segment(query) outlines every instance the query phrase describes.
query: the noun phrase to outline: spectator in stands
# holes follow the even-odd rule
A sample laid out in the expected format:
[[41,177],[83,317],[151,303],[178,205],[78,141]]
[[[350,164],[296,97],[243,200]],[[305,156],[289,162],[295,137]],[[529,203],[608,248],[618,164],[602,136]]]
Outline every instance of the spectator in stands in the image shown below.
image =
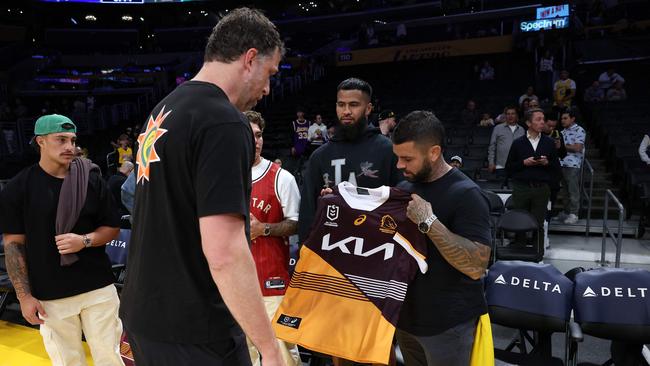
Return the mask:
[[495,72],[494,68],[490,65],[489,61],[486,60],[481,68],[479,78],[481,80],[494,80],[495,78]]
[[390,138],[392,132],[396,125],[396,120],[395,113],[391,110],[384,110],[379,114],[378,121],[379,128],[382,134],[383,135]]
[[141,366],[164,365],[251,365],[246,344],[246,335],[257,345],[266,366],[283,364],[274,334],[264,307],[254,264],[249,247],[248,218],[250,214],[251,170],[255,154],[251,127],[242,112],[251,109],[264,96],[269,94],[269,79],[278,69],[284,48],[276,26],[258,10],[239,8],[228,12],[213,29],[205,48],[203,65],[193,79],[178,86],[153,109],[144,132],[140,135],[141,153],[137,155],[137,179],[132,233],[120,316],[126,326],[136,365]]
[[551,97],[552,93],[552,84],[554,69],[554,59],[551,54],[550,50],[546,50],[544,54],[540,59],[539,64],[539,83],[537,88],[540,93],[541,97],[548,101]]
[[457,155],[450,157],[450,165],[458,169],[461,169],[463,164],[463,161],[461,157]]
[[526,98],[522,101],[522,102],[520,106],[519,105],[518,117],[520,121],[524,121],[525,124],[525,116],[530,107],[530,99]]
[[93,95],[91,94],[89,94],[86,98],[86,104],[87,110],[89,113],[93,111],[95,107],[95,99]]
[[276,158],[274,161],[274,163],[281,167],[282,167],[283,162],[282,161],[280,158]]
[[563,181],[562,180],[563,190],[564,213],[562,213],[555,219],[560,220],[564,219],[564,224],[575,224],[578,220],[578,215],[580,199],[580,174],[584,156],[584,151],[586,136],[585,130],[576,123],[576,117],[574,109],[570,109],[561,114],[561,121],[563,128],[562,134],[567,152],[567,155],[561,161]]
[[74,102],[73,103],[73,113],[77,114],[80,113],[85,113],[86,111],[86,104],[80,99],[82,98],[76,98]]
[[617,81],[612,88],[610,88],[607,92],[606,96],[606,100],[610,102],[614,102],[623,101],[627,99],[626,91],[623,87],[623,83],[619,81]]
[[589,88],[586,89],[583,97],[585,102],[592,103],[597,103],[603,101],[605,96],[604,90],[600,87],[599,83],[596,79]]
[[128,160],[132,160],[133,154],[132,148],[129,145],[129,138],[125,133],[119,136],[117,143],[118,162],[118,166],[122,165],[124,161]]
[[522,94],[519,98],[518,103],[521,106],[524,100],[524,99],[528,99],[529,101],[536,100],[538,101],[539,100],[537,96],[534,93],[534,89],[532,86],[528,86],[526,93]]
[[643,138],[639,146],[639,153],[640,159],[644,162],[649,166],[650,166],[650,133],[646,133]]
[[399,23],[396,28],[396,41],[398,44],[402,44],[407,42],[407,29],[404,23]]
[[327,129],[327,140],[329,141],[333,138],[334,138],[336,131],[336,125],[333,123],[329,125]]
[[[543,225],[547,212],[547,206],[550,195],[550,184],[560,173],[560,165],[554,140],[542,134],[545,125],[544,114],[541,109],[530,109],[525,117],[528,128],[526,135],[518,138],[513,142],[507,159],[506,168],[513,181],[513,206],[518,209],[523,209],[530,212],[538,221],[539,229],[535,238],[541,241],[543,237]],[[518,244],[522,244],[519,238]]]
[[[547,111],[545,114],[546,120],[543,134],[553,139],[555,143],[556,151],[559,159],[563,159],[567,154],[563,136],[557,129],[558,119],[558,114],[553,111]],[[560,190],[560,183],[562,180],[561,172],[556,172],[561,174],[557,174],[549,184],[550,188],[550,192],[551,212],[557,199],[557,196]]]
[[576,82],[569,78],[569,72],[566,70],[562,70],[560,74],[560,79],[555,83],[554,88],[554,106],[560,108],[571,107],[572,101],[576,94]]
[[0,230],[3,234],[7,269],[24,317],[31,325],[39,325],[45,348],[53,365],[85,365],[85,354],[82,342],[83,331],[96,365],[124,366],[119,351],[119,338],[122,333],[122,325],[118,317],[119,299],[113,283],[114,279],[104,245],[116,238],[119,232],[119,218],[112,196],[99,172],[89,161],[74,158],[76,127],[70,119],[61,115],[47,115],[39,118],[34,126],[35,142],[40,153],[40,162],[26,168],[12,179],[0,193]]
[[52,106],[52,104],[49,100],[45,100],[43,106],[42,106],[40,111],[41,115],[45,115],[55,113],[55,111]]
[[315,117],[314,123],[309,127],[308,132],[308,136],[310,144],[310,154],[327,141],[327,128],[322,119],[322,115],[318,114]]
[[17,118],[22,118],[27,117],[28,111],[27,107],[22,103],[21,99],[17,98],[15,100],[15,105],[13,109],[14,111],[14,116]]
[[461,111],[460,116],[460,125],[463,126],[468,127],[476,125],[480,119],[478,110],[476,109],[476,105],[475,101],[470,99],[466,104],[466,108]]
[[479,123],[479,126],[483,127],[487,127],[494,126],[494,120],[491,118],[489,113],[486,112],[482,114],[482,117]]
[[606,92],[606,91],[614,86],[617,82],[621,82],[622,85],[625,81],[625,80],[620,74],[616,73],[614,68],[610,67],[607,71],[603,72],[598,79],[601,89]]
[[112,193],[116,203],[118,203],[119,211],[120,216],[128,215],[129,212],[122,202],[121,195],[121,188],[124,183],[129,175],[134,169],[134,164],[129,161],[124,161],[122,165],[118,168],[118,172],[110,177],[107,183],[109,188]]
[[[284,297],[289,281],[289,256],[288,237],[297,233],[298,223],[298,212],[300,204],[300,193],[294,177],[287,171],[282,169],[261,156],[263,145],[263,133],[265,126],[265,121],[260,113],[246,110],[245,114],[250,122],[255,140],[255,159],[252,169],[252,187],[250,209],[250,224],[251,250],[257,269],[257,274],[267,315],[271,321]],[[287,366],[296,366],[301,365],[300,356],[296,345],[278,340],[278,346],[283,359]],[[253,365],[260,365],[260,354],[253,343],[247,339],[249,353]],[[277,281],[272,287],[267,283],[270,279]]]
[[291,152],[292,156],[298,157],[302,157],[307,151],[310,141],[309,143],[308,133],[310,125],[309,121],[305,119],[305,114],[303,110],[299,109],[296,113],[297,119],[292,122],[293,140],[293,147],[291,148]]
[[506,118],[506,122],[495,126],[491,136],[490,143],[488,150],[488,170],[492,173],[496,172],[496,175],[501,178],[506,176],[505,171],[506,164],[510,148],[514,140],[525,135],[525,131],[518,123],[517,109],[513,106],[507,106],[504,111]]

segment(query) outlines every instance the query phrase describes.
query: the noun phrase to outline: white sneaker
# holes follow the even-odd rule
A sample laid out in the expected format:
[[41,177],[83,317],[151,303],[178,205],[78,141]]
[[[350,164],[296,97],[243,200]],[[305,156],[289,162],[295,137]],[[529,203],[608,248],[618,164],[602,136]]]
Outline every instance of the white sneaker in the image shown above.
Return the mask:
[[565,220],[564,219],[564,224],[576,224],[578,220],[578,217],[574,214],[569,214]]

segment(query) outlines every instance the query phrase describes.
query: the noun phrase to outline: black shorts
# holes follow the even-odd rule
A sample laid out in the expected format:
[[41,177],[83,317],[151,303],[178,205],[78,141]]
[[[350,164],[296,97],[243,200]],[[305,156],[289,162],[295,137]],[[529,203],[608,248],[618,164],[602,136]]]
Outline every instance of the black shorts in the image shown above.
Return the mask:
[[247,347],[246,338],[243,333],[234,336],[229,340],[212,343],[202,344],[187,344],[171,343],[155,341],[130,333],[127,334],[134,357],[134,361],[137,366],[175,366],[186,365],[235,366],[250,366],[251,362]]

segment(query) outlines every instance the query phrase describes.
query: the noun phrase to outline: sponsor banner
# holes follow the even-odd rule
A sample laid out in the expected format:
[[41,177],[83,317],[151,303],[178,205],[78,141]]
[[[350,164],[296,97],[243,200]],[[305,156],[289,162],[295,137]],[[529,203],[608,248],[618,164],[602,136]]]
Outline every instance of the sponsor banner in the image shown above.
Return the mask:
[[650,325],[650,271],[641,269],[619,268],[599,268],[577,274],[575,279],[574,302],[575,319],[579,322],[616,324],[624,325],[645,326]]
[[337,53],[337,66],[346,66],[377,63],[382,63],[431,59],[483,54],[504,53],[512,51],[512,36],[508,35],[506,36],[488,37],[472,39],[426,43],[370,49],[358,50]]
[[543,315],[564,320],[569,320],[573,294],[573,283],[553,266],[549,264],[541,264],[519,261],[497,261],[490,269],[485,280],[486,298],[488,305],[527,312],[533,314]]

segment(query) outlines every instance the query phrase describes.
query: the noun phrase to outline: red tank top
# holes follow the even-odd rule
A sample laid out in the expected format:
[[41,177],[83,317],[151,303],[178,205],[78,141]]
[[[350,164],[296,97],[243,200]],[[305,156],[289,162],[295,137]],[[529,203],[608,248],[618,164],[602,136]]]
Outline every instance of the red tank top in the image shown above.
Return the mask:
[[[258,277],[263,296],[277,296],[284,295],[289,281],[289,248],[287,239],[282,237],[268,237],[260,236],[252,240],[251,249],[256,266]],[[268,163],[268,167],[259,179],[252,181],[252,190],[250,204],[250,211],[261,223],[277,223],[283,221],[284,217],[281,204],[277,193],[280,168],[276,163]]]

